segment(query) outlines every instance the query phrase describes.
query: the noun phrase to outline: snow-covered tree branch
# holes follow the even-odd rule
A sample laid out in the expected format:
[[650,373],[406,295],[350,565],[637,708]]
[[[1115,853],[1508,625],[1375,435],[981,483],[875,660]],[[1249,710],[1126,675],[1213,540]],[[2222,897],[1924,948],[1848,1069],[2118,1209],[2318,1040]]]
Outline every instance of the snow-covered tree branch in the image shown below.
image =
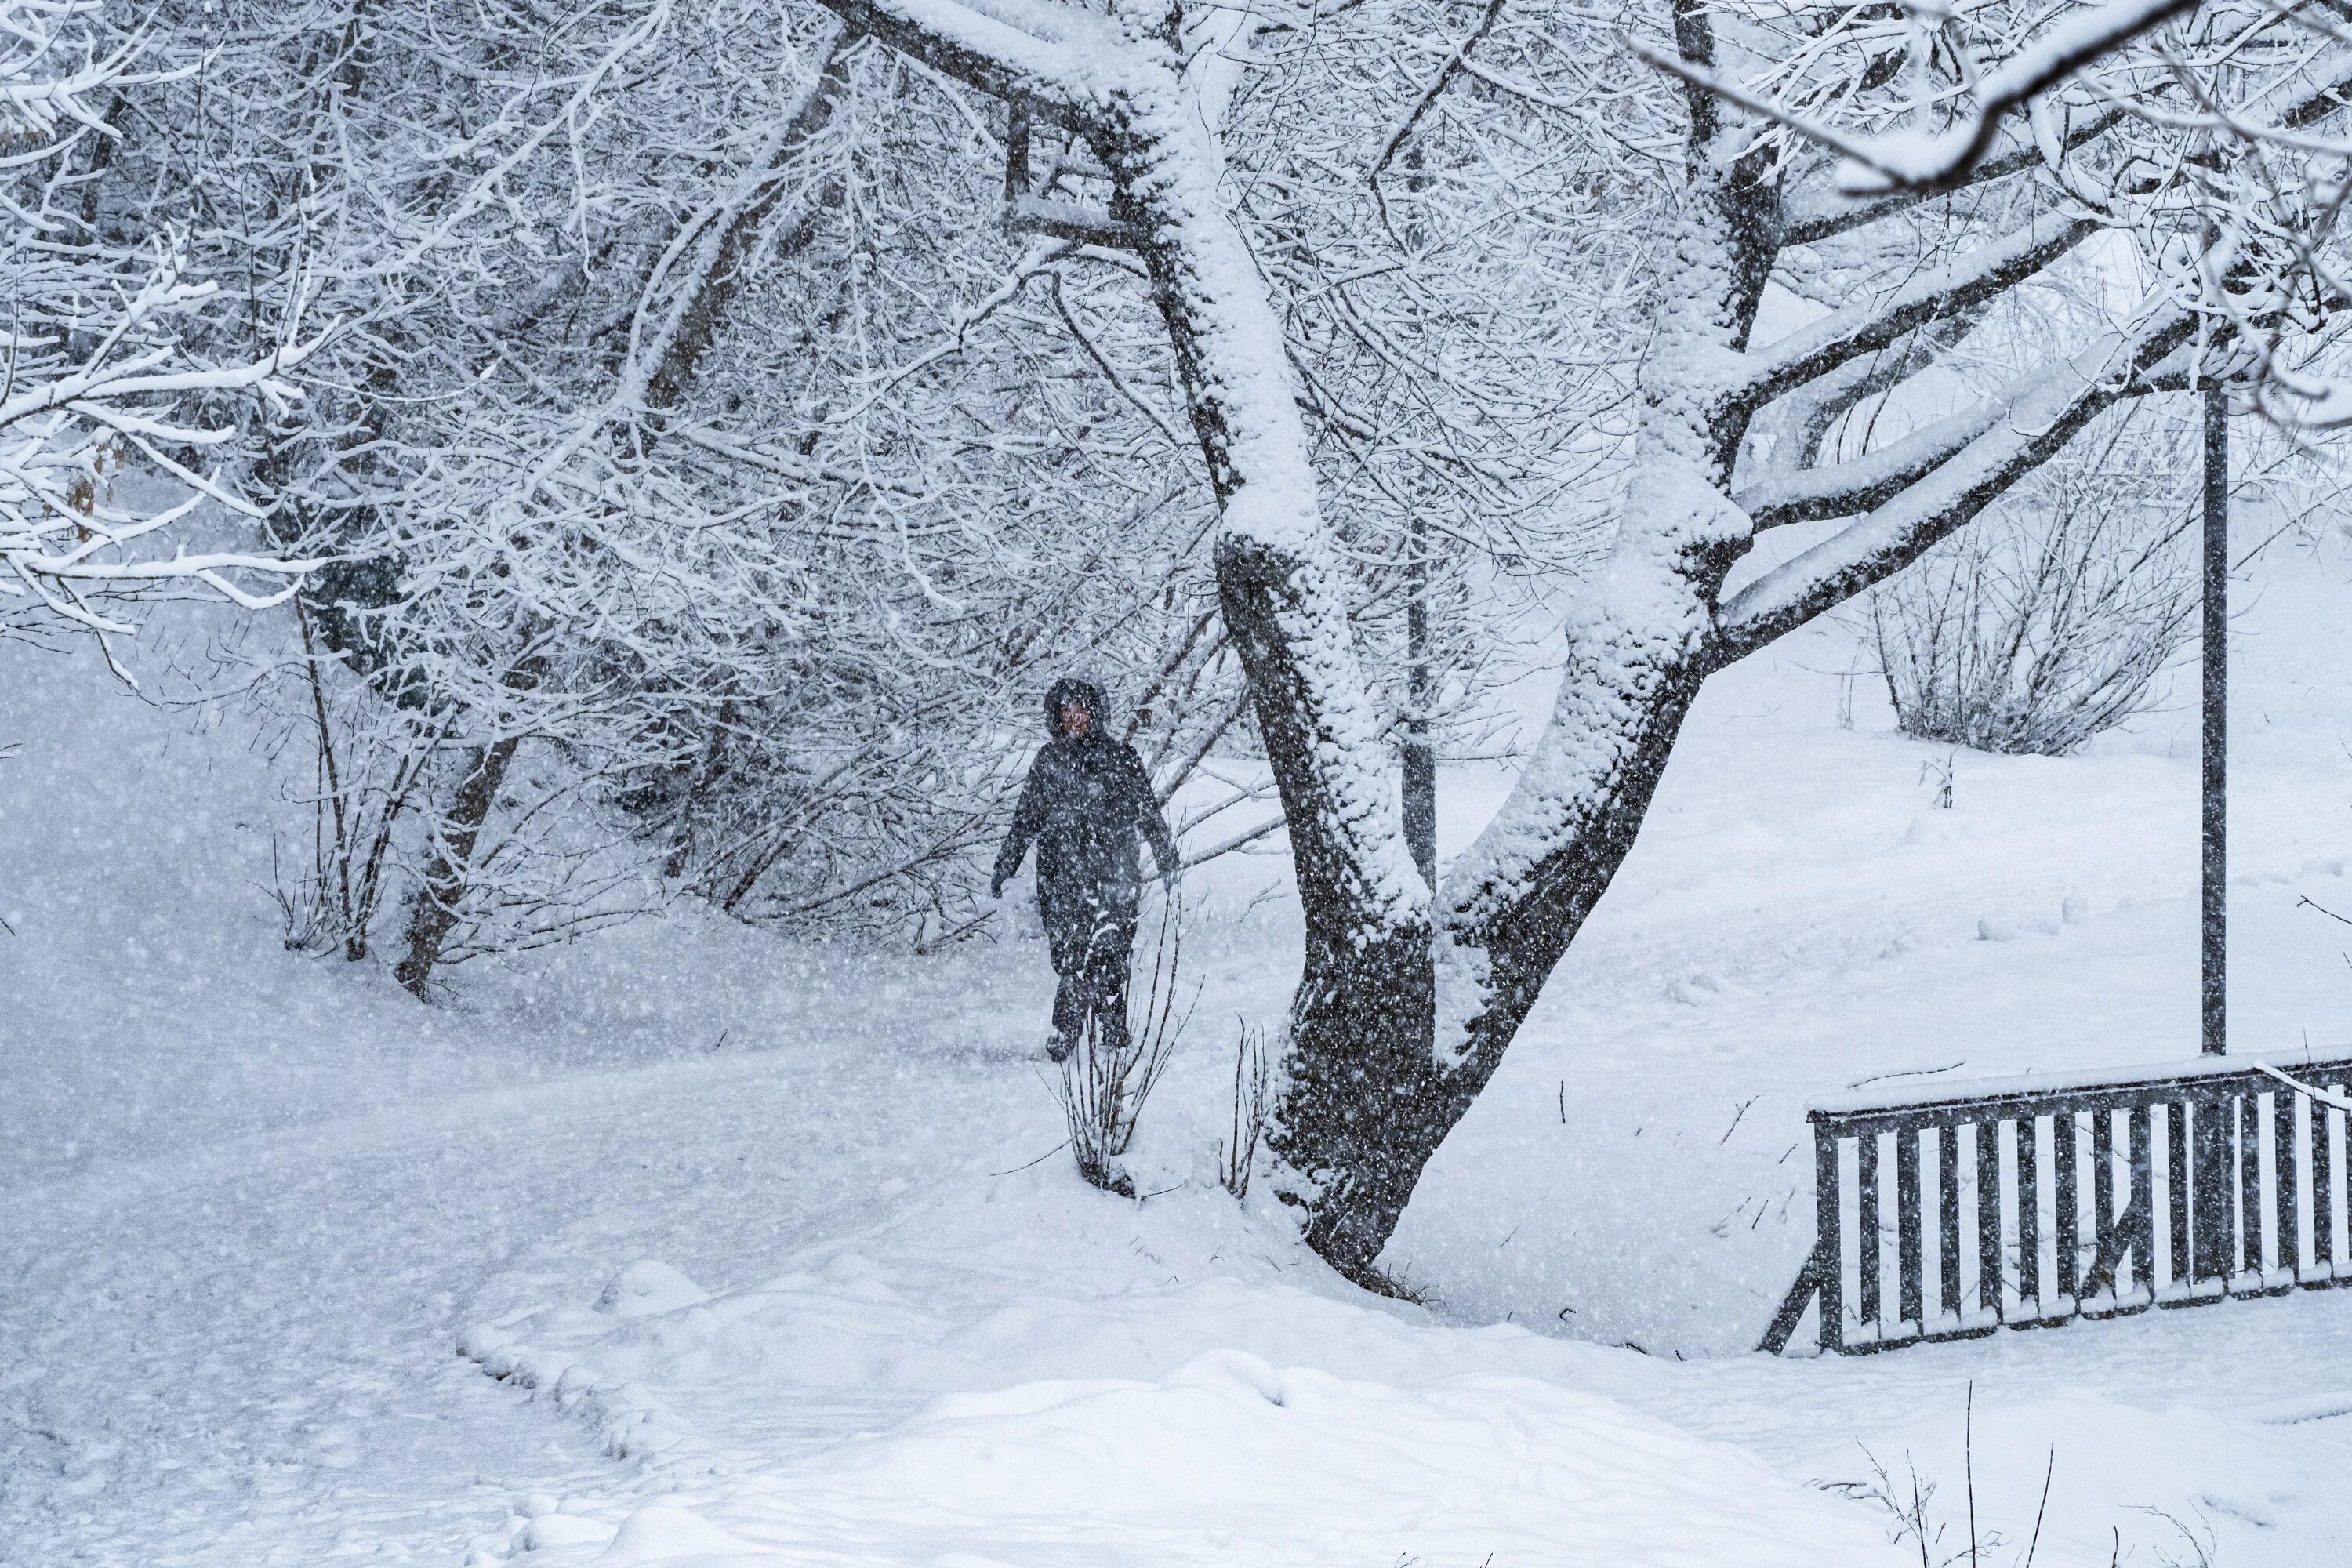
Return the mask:
[[123,234],[95,232],[81,197],[90,167],[121,134],[93,102],[170,79],[172,72],[141,68],[146,40],[136,37],[101,55],[95,5],[19,0],[0,16],[0,118],[10,149],[0,173],[0,268],[11,284],[5,383],[0,383],[0,616],[19,630],[58,625],[93,633],[112,662],[111,638],[136,631],[131,598],[160,585],[196,589],[255,611],[283,603],[317,563],[259,548],[185,548],[191,517],[208,509],[253,525],[260,513],[205,464],[235,432],[203,416],[204,404],[226,395],[250,395],[292,410],[300,401],[290,374],[319,348],[319,338],[300,339],[300,290],[271,325],[271,341],[247,353],[214,356],[196,344],[203,315],[222,302],[217,280],[192,275],[185,229],[156,225]]

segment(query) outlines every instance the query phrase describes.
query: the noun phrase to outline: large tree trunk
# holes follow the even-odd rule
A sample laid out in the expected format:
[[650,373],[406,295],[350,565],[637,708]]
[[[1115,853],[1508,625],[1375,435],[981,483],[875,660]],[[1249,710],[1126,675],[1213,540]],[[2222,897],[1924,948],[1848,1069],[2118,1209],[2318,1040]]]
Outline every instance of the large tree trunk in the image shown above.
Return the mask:
[[1247,248],[1213,192],[1212,156],[1172,68],[1123,72],[1108,126],[1089,137],[1118,191],[1111,216],[1137,233],[1223,515],[1215,555],[1221,609],[1247,679],[1260,735],[1285,808],[1306,924],[1307,963],[1292,1009],[1282,1094],[1267,1145],[1286,1168],[1276,1190],[1306,1211],[1307,1242],[1351,1279],[1379,1284],[1372,1264],[1433,1144],[1467,1103],[1433,1053],[1434,1013],[1429,889],[1412,861],[1381,724],[1347,617],[1343,577],[1319,515],[1316,480],[1280,331]]

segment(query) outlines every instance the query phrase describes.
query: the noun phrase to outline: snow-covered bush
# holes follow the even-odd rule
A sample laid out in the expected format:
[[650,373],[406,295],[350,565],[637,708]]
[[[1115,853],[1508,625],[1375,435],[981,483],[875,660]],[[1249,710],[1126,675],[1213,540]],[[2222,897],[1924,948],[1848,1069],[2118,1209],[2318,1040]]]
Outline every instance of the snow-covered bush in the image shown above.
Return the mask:
[[2002,753],[2065,755],[2144,707],[2160,672],[2195,633],[2200,605],[2193,456],[2181,441],[2129,444],[2111,439],[2048,466],[1976,526],[1930,551],[1914,569],[1876,589],[1866,603],[1867,626],[1901,731],[1916,738]]
[[[1150,336],[1150,318],[1109,279],[994,222],[987,131],[894,56],[806,5],[741,0],[695,9],[623,0],[560,15],[501,2],[456,12],[404,0],[368,16],[227,0],[163,5],[147,18],[152,104],[111,136],[74,141],[58,202],[111,244],[190,210],[229,216],[188,234],[185,260],[237,301],[172,318],[189,355],[232,366],[278,352],[271,324],[300,305],[349,326],[319,353],[306,401],[212,376],[192,393],[226,474],[286,555],[331,558],[299,596],[268,690],[288,727],[313,842],[281,862],[290,942],[359,958],[393,941],[415,990],[448,962],[531,943],[611,914],[614,877],[651,868],[743,919],[940,940],[974,928],[971,858],[999,830],[1042,689],[1070,658],[1119,673],[1135,702],[1133,739],[1166,790],[1245,720],[1202,545],[1210,505],[1189,446],[1095,363]],[[103,480],[123,453],[68,431],[33,579],[69,610],[102,571],[122,578]],[[50,259],[102,303],[109,283],[80,254]],[[237,586],[217,558],[172,563]]]
[[[1095,363],[1150,337],[1150,317],[1109,278],[995,222],[987,129],[900,58],[803,5],[740,0],[693,9],[621,0],[561,15],[503,2],[453,12],[401,0],[353,28],[343,15],[230,0],[162,13],[158,47],[204,71],[125,143],[90,195],[127,222],[166,188],[240,217],[200,236],[208,267],[267,302],[310,269],[359,324],[333,345],[300,416],[224,404],[247,440],[247,480],[284,547],[338,557],[298,602],[301,649],[275,689],[316,763],[298,789],[318,813],[293,940],[359,956],[391,939],[415,990],[442,964],[577,929],[624,860],[745,920],[940,940],[975,928],[973,851],[998,833],[1043,688],[1072,659],[1118,673],[1135,700],[1135,742],[1166,790],[1242,721],[1237,660],[1216,620],[1202,539],[1210,505],[1189,446]],[[209,322],[224,353],[249,333],[242,312]],[[540,62],[492,96],[518,58]]]

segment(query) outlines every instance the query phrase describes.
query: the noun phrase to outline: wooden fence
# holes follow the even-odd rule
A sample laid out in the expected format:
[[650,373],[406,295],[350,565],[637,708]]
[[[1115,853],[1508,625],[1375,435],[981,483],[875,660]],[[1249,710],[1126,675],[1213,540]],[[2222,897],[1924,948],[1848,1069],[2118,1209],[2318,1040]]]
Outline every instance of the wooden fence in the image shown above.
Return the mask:
[[1821,1348],[1849,1354],[2221,1300],[2352,1283],[2347,1230],[2346,1134],[2352,1055],[2321,1059],[2213,1058],[2181,1066],[1932,1085],[1894,1095],[1846,1095],[1814,1102],[1817,1245],[1759,1347],[1778,1353],[1816,1304]]

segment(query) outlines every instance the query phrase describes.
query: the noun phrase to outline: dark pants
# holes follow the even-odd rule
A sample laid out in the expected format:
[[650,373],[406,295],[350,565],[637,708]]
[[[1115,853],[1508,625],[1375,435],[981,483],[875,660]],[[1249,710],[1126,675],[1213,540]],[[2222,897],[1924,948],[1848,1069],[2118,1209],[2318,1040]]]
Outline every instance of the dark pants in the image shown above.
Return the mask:
[[1040,889],[1040,903],[1052,963],[1059,978],[1053,1013],[1053,1027],[1063,1044],[1073,1047],[1081,1038],[1089,1015],[1096,1020],[1098,1044],[1110,1050],[1124,1049],[1128,1042],[1127,1007],[1130,959],[1138,927],[1138,890],[1132,884],[1112,883],[1091,887]]

